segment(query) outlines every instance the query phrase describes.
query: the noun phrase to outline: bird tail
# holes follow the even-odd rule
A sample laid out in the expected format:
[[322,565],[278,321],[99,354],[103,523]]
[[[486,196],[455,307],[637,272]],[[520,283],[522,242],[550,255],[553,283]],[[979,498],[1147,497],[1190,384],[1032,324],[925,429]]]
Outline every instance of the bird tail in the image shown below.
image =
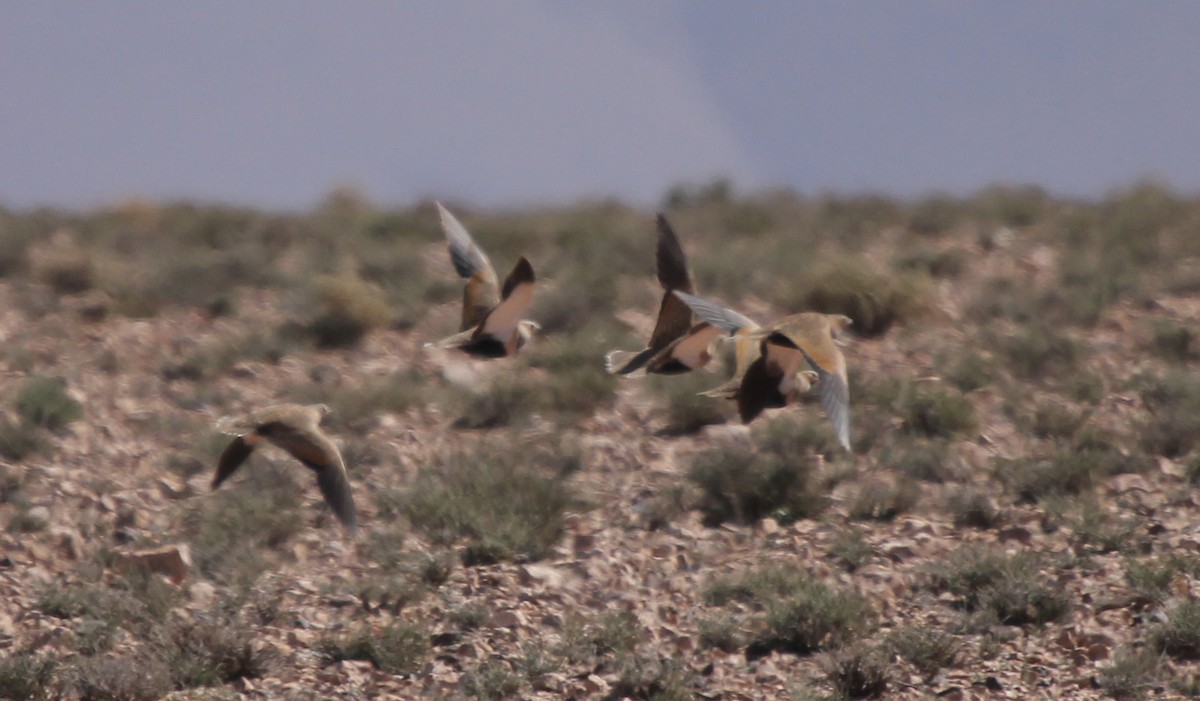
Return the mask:
[[699,396],[703,396],[726,399],[736,399],[740,386],[740,381],[736,380],[732,380],[714,388],[698,393]]
[[617,350],[610,351],[605,357],[605,369],[607,373],[620,375],[626,377],[639,377],[645,374],[644,365],[654,354],[649,348],[636,353],[631,351]]

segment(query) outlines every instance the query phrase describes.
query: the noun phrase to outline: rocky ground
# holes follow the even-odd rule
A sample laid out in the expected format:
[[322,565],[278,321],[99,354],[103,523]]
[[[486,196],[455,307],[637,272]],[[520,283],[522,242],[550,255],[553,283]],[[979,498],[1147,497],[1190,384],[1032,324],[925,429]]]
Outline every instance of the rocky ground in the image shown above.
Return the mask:
[[[1200,507],[1194,494],[1194,452],[1153,449],[1140,437],[1156,411],[1138,378],[1195,376],[1195,342],[1180,360],[1155,355],[1153,321],[1198,329],[1200,297],[1169,291],[1111,304],[1095,324],[1062,330],[1084,350],[1044,376],[1012,370],[997,340],[1024,334],[1024,321],[1000,318],[983,334],[977,305],[989,279],[1006,278],[1020,287],[1053,287],[1062,266],[1059,248],[1018,239],[986,253],[973,238],[954,244],[966,251],[965,272],[929,282],[930,308],[878,334],[849,339],[856,452],[850,456],[819,442],[799,457],[829,503],[817,514],[792,521],[786,513],[713,525],[690,474],[697,457],[720,446],[759,446],[758,434],[732,420],[678,435],[657,382],[615,382],[615,397],[583,415],[535,416],[507,428],[457,429],[462,398],[502,378],[549,372],[520,358],[483,363],[421,346],[452,329],[456,305],[446,301],[403,328],[376,328],[354,349],[285,348],[279,355],[242,357],[188,374],[186,361],[200,349],[284,322],[287,304],[274,290],[241,289],[231,316],[177,306],[145,319],[117,315],[95,291],[58,294],[43,309],[29,303],[37,283],[0,280],[0,392],[11,428],[19,423],[13,397],[31,377],[59,377],[83,409],[81,418],[40,434],[45,444],[20,458],[1,458],[0,649],[7,658],[0,693],[18,699],[11,672],[17,660],[55,661],[41,688],[48,698],[267,698],[807,699],[857,693],[904,699],[1182,697],[1199,688],[1200,622],[1185,622],[1200,570]],[[389,511],[388,503],[456,450],[534,452],[567,436],[577,463],[564,478],[573,498],[547,556],[464,566],[465,537],[448,541]],[[363,535],[351,540],[325,511],[309,474],[280,451],[266,450],[217,493],[208,487],[220,443],[211,426],[221,416],[281,401],[327,399],[400,376],[417,399],[327,427],[346,453]],[[867,611],[802,654],[762,643],[771,601],[713,593],[720,586],[774,570],[864,599]],[[254,673],[184,690],[151,629],[188,630],[198,621],[234,631],[254,661]],[[221,522],[239,492],[278,488],[298,520],[271,543],[256,543],[248,570],[213,558],[213,528],[238,541],[246,521]],[[987,586],[950,582],[979,552],[1004,561],[1030,557],[1015,595],[1021,615],[991,616],[972,597]],[[967,399],[974,421],[913,432],[921,413],[903,398],[924,388]],[[348,651],[353,637],[382,641],[397,631],[416,631],[412,652],[393,662]],[[136,611],[162,606],[149,625],[110,621],[98,645],[87,632],[123,599],[142,600]],[[969,350],[994,370],[978,388],[954,390],[948,375]],[[808,403],[776,412],[762,423],[824,430],[820,405]],[[947,649],[937,663],[914,663],[914,630],[938,634]],[[1066,452],[1086,456],[1076,473],[1029,464],[1030,459],[1060,460]],[[1065,407],[1069,430],[1030,417],[1046,406]],[[621,312],[635,339],[649,330],[647,309]],[[904,241],[884,237],[863,256],[885,262]],[[882,674],[882,686],[846,681],[854,665]],[[743,309],[760,319],[785,310],[749,297]],[[913,472],[914,453],[936,453],[933,474]],[[1106,436],[1106,451],[1088,452],[1083,427]],[[1017,474],[1040,469],[1054,483],[1035,488]],[[594,348],[594,373],[601,373],[604,348]],[[1061,611],[1031,594],[1046,590]],[[1090,388],[1068,388],[1084,372]]]

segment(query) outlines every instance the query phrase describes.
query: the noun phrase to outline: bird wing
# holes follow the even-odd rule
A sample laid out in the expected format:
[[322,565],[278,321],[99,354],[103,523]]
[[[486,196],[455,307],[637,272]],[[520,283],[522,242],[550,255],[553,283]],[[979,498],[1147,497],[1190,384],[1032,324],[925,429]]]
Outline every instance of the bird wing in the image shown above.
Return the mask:
[[522,255],[504,282],[502,301],[488,312],[482,322],[477,333],[487,334],[506,344],[516,331],[516,327],[531,304],[535,285],[535,276],[531,264]]
[[848,383],[844,356],[833,339],[828,320],[821,318],[817,315],[803,314],[793,323],[787,324],[785,329],[775,332],[771,336],[783,336],[801,353],[818,375],[821,403],[834,426],[840,444],[850,451],[850,420]]
[[488,311],[501,301],[497,275],[487,256],[470,235],[464,226],[441,204],[437,203],[442,227],[447,241],[452,263],[458,275],[468,281],[464,291],[461,330],[472,328],[481,323]]
[[711,358],[708,349],[721,333],[720,329],[710,324],[702,322],[692,327],[690,331],[671,346],[668,357],[677,360],[693,370],[701,368]]
[[663,295],[656,323],[647,347],[655,351],[661,350],[686,334],[693,325],[693,311],[683,301],[669,291]]
[[694,292],[694,285],[688,266],[687,258],[673,229],[665,217],[660,213],[657,217],[657,225],[658,235],[656,249],[656,255],[657,277],[663,288],[668,291],[677,289],[690,293]]
[[219,458],[217,471],[211,483],[211,488],[216,489],[241,466],[254,450],[253,439],[248,440],[246,436],[237,436],[225,449]]
[[318,486],[325,500],[339,520],[352,532],[357,532],[356,510],[343,460],[335,444],[327,437],[316,431],[300,430],[284,424],[275,424],[262,430],[271,442],[283,449],[316,473]]
[[733,310],[696,296],[679,290],[674,290],[670,292],[688,305],[699,319],[716,327],[727,334],[734,334],[741,329],[756,326],[752,320]]

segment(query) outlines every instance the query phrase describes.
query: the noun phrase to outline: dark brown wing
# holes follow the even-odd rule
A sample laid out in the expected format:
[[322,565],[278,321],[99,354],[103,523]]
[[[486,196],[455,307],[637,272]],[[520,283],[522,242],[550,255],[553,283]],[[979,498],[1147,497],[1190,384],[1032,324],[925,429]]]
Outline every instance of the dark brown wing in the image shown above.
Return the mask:
[[657,217],[657,226],[658,234],[656,252],[657,275],[660,283],[666,291],[677,289],[690,293],[694,293],[694,284],[688,266],[688,261],[676,234],[664,215],[660,213]]
[[505,280],[501,296],[500,301],[506,300],[518,286],[524,283],[531,283],[535,282],[535,274],[531,264],[524,256],[521,256]]
[[687,334],[693,325],[693,312],[683,301],[669,291],[664,293],[655,327],[648,344],[648,348],[655,351],[662,350],[681,337]]
[[658,235],[656,249],[657,277],[665,292],[661,301],[656,324],[647,347],[656,352],[663,349],[688,332],[693,324],[693,311],[681,300],[672,294],[673,289],[689,293],[694,292],[694,284],[688,268],[687,258],[673,229],[665,217],[660,213],[657,218]]
[[292,427],[279,425],[266,433],[266,437],[316,473],[318,486],[325,500],[338,518],[352,533],[357,531],[356,511],[343,462],[335,445],[327,437],[314,432],[298,430]]
[[230,443],[222,453],[219,459],[217,472],[211,484],[212,489],[216,489],[242,465],[255,448],[244,436],[238,436]]

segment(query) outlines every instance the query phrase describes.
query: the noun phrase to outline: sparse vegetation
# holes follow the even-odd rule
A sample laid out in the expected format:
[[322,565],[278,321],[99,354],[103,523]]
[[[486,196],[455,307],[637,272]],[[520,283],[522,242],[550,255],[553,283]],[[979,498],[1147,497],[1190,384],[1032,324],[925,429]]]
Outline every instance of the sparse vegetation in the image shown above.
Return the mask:
[[[1007,186],[907,202],[874,195],[744,193],[723,180],[670,192],[672,218],[702,294],[767,323],[786,313],[829,310],[855,318],[843,348],[850,376],[854,453],[839,447],[815,392],[742,428],[728,402],[695,395],[729,377],[730,364],[690,375],[617,381],[601,370],[604,350],[639,346],[662,292],[654,276],[654,213],[609,201],[493,213],[452,202],[503,276],[519,254],[534,262],[540,283],[528,316],[545,327],[517,357],[492,363],[419,349],[456,327],[463,282],[453,273],[433,202],[386,210],[344,187],[307,212],[271,213],[236,207],[129,201],[93,211],[0,210],[0,290],[9,342],[0,354],[0,524],[14,546],[0,558],[0,578],[11,583],[0,667],[0,698],[110,700],[281,694],[316,700],[323,692],[456,698],[576,697],[673,701],[716,695],[818,699],[956,694],[967,680],[1017,697],[1048,693],[1034,667],[1068,672],[1059,693],[1146,699],[1200,694],[1200,616],[1189,608],[1199,569],[1193,541],[1200,468],[1200,378],[1196,373],[1200,200],[1148,182],[1095,201],[1057,199],[1038,189]],[[215,493],[205,484],[230,437],[213,432],[211,421],[241,403],[324,402],[335,410],[325,423],[344,451],[363,534],[351,540],[322,504],[310,472],[267,447]],[[192,568],[183,587],[154,574],[122,572],[127,552],[181,542],[191,545]]]
[[915,667],[922,674],[928,677],[932,676],[945,667],[954,666],[959,656],[959,644],[955,637],[935,629],[910,625],[895,629],[886,637],[886,646],[898,656]]
[[884,649],[859,644],[837,650],[829,654],[825,659],[822,666],[828,679],[840,697],[849,699],[874,698],[882,696],[887,689],[889,676],[887,655]]
[[464,554],[464,564],[488,564],[517,557],[536,560],[544,557],[560,537],[565,512],[573,503],[570,492],[560,476],[560,471],[571,458],[557,451],[523,456],[521,446],[511,445],[500,449],[496,446],[482,447],[473,452],[457,452],[444,458],[436,468],[423,472],[402,507],[408,518],[437,542],[453,543],[463,536],[471,540]]
[[164,651],[174,685],[178,688],[213,686],[245,678],[253,679],[262,676],[267,668],[264,652],[255,649],[252,639],[245,630],[226,621],[216,622],[197,621],[189,624],[176,624],[169,627]]
[[947,437],[960,433],[968,433],[978,428],[978,419],[973,406],[967,398],[955,389],[938,386],[927,386],[922,383],[908,387],[899,397],[897,410],[904,422],[905,429],[910,432],[933,437]]
[[789,438],[781,428],[788,421],[781,417],[757,434],[754,447],[742,446],[721,446],[700,454],[696,457],[688,476],[703,491],[699,507],[706,515],[707,522],[714,525],[727,521],[749,523],[770,515],[783,523],[818,514],[825,507],[825,497],[819,493],[812,474],[811,459],[795,440],[805,438],[801,433]]
[[83,416],[83,406],[67,392],[65,379],[51,377],[36,377],[26,381],[16,399],[16,410],[23,423],[29,426],[44,428],[52,431],[60,429]]
[[937,591],[946,591],[958,597],[961,605],[967,612],[984,611],[993,614],[1000,623],[1014,625],[1049,622],[1063,617],[1070,609],[1071,603],[1061,584],[1045,577],[1041,571],[1042,563],[1029,553],[1008,557],[1001,552],[979,547],[963,546],[939,567],[930,571],[931,587]]
[[852,331],[867,337],[881,336],[898,322],[913,318],[925,309],[927,293],[921,279],[908,274],[890,274],[877,271],[863,260],[847,259],[831,261],[820,266],[805,281],[804,286],[793,300],[785,300],[784,308],[794,308],[846,315],[853,320]]
[[1200,601],[1189,599],[1177,604],[1167,611],[1166,621],[1152,630],[1148,640],[1151,649],[1180,660],[1193,660],[1200,659]]
[[281,548],[302,528],[304,520],[300,508],[302,491],[295,478],[300,476],[298,468],[258,460],[215,493],[212,498],[190,508],[183,519],[183,531],[191,545],[193,558],[197,568],[207,576],[222,582],[246,584],[252,582],[271,565],[272,551],[279,558]]
[[1118,653],[1109,665],[1102,668],[1099,675],[1099,685],[1108,695],[1115,699],[1143,699],[1158,675],[1161,665],[1160,661],[1156,656],[1145,651],[1127,652]]
[[318,346],[329,348],[356,346],[368,331],[385,325],[392,320],[392,311],[381,288],[360,278],[357,274],[345,273],[338,275],[326,275],[315,279],[313,292],[316,302],[316,312],[309,322],[309,328]]
[[319,648],[327,661],[356,660],[368,661],[378,669],[393,674],[407,674],[417,670],[430,648],[429,635],[422,627],[404,622],[396,622],[375,630],[366,627],[341,637],[327,638],[320,643]]
[[95,657],[82,660],[69,671],[70,684],[82,699],[93,701],[154,701],[161,698],[172,689],[169,673],[162,661],[152,656],[122,657]]
[[15,701],[35,701],[52,698],[52,681],[58,665],[52,656],[18,650],[0,659],[0,698]]

